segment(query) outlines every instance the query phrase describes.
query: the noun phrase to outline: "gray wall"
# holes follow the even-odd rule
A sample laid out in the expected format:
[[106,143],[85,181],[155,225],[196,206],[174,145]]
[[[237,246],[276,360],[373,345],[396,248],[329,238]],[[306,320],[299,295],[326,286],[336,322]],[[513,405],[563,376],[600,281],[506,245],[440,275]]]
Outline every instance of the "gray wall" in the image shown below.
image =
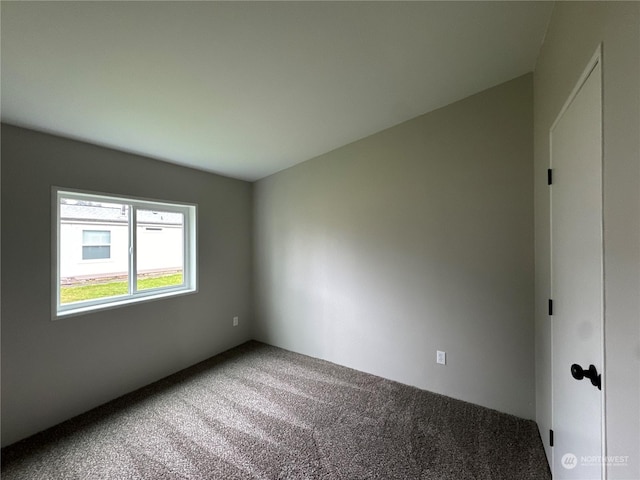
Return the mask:
[[[534,402],[532,107],[532,75],[527,75],[346,146],[257,182],[254,191],[256,325],[255,336],[265,342],[530,419],[535,415]],[[447,352],[447,366],[436,365],[436,348]]]
[[[165,376],[250,339],[251,293],[251,230],[252,184],[15,127],[2,125],[2,444],[5,445]],[[54,321],[50,321],[51,215],[51,185],[112,193],[195,203],[199,204],[199,293],[140,304]],[[232,315],[240,315],[240,326],[232,328]]]
[[536,378],[537,420],[541,431],[547,432],[551,425],[551,344],[549,319],[546,313],[546,303],[549,293],[549,199],[545,176],[549,161],[548,133],[552,124],[599,43],[603,43],[604,179],[605,305],[605,361],[607,450],[609,455],[629,455],[632,463],[625,467],[610,467],[609,479],[640,479],[640,172],[640,2],[558,2],[555,8],[535,72],[535,144],[536,308]]

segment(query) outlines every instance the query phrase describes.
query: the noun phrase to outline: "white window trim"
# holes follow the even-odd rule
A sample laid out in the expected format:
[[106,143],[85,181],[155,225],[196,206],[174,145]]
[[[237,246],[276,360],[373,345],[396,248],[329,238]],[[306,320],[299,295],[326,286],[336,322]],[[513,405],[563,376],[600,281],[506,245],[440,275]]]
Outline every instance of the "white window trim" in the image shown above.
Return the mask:
[[[86,191],[57,187],[52,187],[52,320],[78,315],[176,296],[197,293],[197,204],[184,203]],[[130,227],[129,232],[130,239],[129,248],[129,294],[61,305],[60,300],[60,197],[109,202],[131,205],[129,223]],[[137,290],[135,281],[136,251],[136,208],[160,210],[184,214],[183,265],[183,285],[157,288],[150,290]]]

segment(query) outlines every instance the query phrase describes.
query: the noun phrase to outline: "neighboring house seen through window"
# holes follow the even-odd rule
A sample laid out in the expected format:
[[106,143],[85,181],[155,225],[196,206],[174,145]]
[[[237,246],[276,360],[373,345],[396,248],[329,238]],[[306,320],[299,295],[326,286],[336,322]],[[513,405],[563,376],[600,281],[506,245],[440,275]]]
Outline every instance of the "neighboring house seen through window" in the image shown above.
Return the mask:
[[54,312],[57,317],[178,294],[196,291],[196,205],[144,200],[115,196],[54,189],[56,209],[54,232],[54,248],[56,252]]

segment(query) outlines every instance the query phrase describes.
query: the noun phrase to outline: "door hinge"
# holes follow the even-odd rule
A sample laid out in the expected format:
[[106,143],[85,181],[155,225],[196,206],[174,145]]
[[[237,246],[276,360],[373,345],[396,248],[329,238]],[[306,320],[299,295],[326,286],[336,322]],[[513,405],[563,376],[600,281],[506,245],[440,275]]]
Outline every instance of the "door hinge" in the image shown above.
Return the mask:
[[554,445],[554,432],[551,428],[549,431],[549,443],[550,447],[553,447]]
[[553,316],[553,301],[554,300],[550,299],[548,301],[548,314],[549,316]]
[[552,169],[548,169],[547,172],[547,177],[548,185],[552,185],[553,181],[553,171]]

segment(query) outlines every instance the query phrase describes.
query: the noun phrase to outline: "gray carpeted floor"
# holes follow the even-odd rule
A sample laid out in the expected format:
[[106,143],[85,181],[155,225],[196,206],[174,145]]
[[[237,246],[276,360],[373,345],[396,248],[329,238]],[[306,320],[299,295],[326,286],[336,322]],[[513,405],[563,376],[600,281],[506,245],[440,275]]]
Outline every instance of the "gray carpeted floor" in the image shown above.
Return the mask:
[[2,450],[2,479],[119,479],[435,479],[442,480],[491,479],[520,480],[550,478],[537,428],[532,422],[255,342],[250,342]]

